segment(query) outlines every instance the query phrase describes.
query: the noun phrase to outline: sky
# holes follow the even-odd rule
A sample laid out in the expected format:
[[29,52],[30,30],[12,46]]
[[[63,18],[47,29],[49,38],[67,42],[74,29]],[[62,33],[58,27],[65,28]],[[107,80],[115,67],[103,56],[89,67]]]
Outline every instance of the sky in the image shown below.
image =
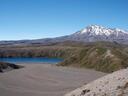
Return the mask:
[[107,27],[114,28],[119,28],[123,29],[128,30],[128,0],[0,0],[0,40],[14,40],[29,39],[33,39],[48,38],[55,37],[72,34],[73,33],[84,28],[85,27],[89,25],[95,24],[100,25]]

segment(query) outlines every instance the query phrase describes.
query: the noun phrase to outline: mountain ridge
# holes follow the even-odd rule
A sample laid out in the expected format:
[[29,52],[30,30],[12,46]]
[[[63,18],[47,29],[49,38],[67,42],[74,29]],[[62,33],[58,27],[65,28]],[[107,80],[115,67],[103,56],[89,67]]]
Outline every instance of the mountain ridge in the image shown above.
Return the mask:
[[117,28],[107,28],[100,25],[90,25],[86,27],[79,32],[82,34],[84,34],[86,32],[91,32],[89,33],[94,32],[95,32],[96,35],[99,35],[104,33],[105,35],[109,35],[114,32],[114,31],[119,32],[127,33],[128,35],[127,31],[128,32],[127,30],[125,30]]
[[90,25],[92,26],[87,26],[87,27],[71,35],[70,38],[71,38],[72,36],[73,40],[79,41],[90,42],[103,41],[116,42],[120,43],[127,44],[128,38],[128,32],[124,30],[115,28],[111,29],[113,28],[106,28],[101,26],[95,25]]
[[111,42],[115,42],[123,44],[128,44],[128,31],[117,28],[108,28],[98,25],[91,25],[89,26],[88,26],[82,29],[81,30],[74,33],[70,35],[60,36],[62,37],[48,38],[41,39],[27,40],[20,40],[14,41],[16,40],[12,41],[0,41],[0,45],[21,45],[36,44],[42,44],[46,45],[46,44],[59,42],[70,41],[74,41],[89,42],[105,41]]

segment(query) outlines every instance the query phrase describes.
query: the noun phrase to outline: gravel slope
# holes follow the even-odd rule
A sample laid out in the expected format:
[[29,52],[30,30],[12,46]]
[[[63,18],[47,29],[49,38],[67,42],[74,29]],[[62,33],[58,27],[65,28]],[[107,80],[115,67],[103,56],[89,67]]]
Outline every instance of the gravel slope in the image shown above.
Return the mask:
[[107,75],[92,82],[88,84],[83,86],[83,87],[77,89],[65,95],[66,96],[128,96],[128,67],[127,69],[123,69],[115,72],[111,74]]
[[26,67],[24,68],[3,73],[0,74],[0,96],[62,96],[66,93],[79,87],[84,84],[94,80],[100,77],[106,75],[103,73],[91,70],[85,69],[68,68],[64,67],[59,67],[48,64],[20,64]]

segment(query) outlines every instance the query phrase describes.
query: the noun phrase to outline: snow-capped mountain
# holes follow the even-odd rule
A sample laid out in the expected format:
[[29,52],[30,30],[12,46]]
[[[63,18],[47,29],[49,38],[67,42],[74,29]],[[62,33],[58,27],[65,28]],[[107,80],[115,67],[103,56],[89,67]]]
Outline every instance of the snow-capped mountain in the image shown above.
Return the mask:
[[67,37],[66,38],[70,40],[77,41],[89,42],[104,41],[108,41],[112,42],[114,41],[120,43],[128,43],[128,31],[122,30],[123,29],[113,28],[114,29],[110,28],[106,28],[101,26],[95,25],[91,25],[89,26],[88,26],[85,28],[71,35],[70,35]]
[[28,40],[12,41],[2,41],[1,40],[0,45],[2,44],[3,45],[21,45],[36,44],[46,44],[59,42],[70,41],[76,41],[89,42],[104,41],[115,42],[124,44],[128,44],[128,31],[122,30],[123,29],[113,28],[106,28],[101,26],[95,25],[91,25],[86,27],[85,28],[70,35],[64,36],[53,38],[40,39],[32,40]]
[[124,33],[128,34],[126,31],[116,28],[114,29],[106,28],[101,26],[95,25],[90,25],[92,26],[88,26],[80,31],[75,33],[76,34],[83,34],[96,35],[101,35],[110,36],[112,34],[116,35],[118,37],[120,33],[123,34],[123,33],[126,34]]

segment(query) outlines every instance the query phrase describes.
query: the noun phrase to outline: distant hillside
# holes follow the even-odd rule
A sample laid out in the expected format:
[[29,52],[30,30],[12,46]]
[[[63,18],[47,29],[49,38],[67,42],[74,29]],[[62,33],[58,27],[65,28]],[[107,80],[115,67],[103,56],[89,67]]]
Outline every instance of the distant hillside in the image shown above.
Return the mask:
[[114,43],[102,42],[98,42],[96,43],[88,44],[81,47],[81,50],[77,51],[78,52],[69,57],[65,59],[66,60],[58,65],[65,66],[71,66],[83,68],[91,68],[99,71],[106,72],[111,72],[124,68],[128,67],[128,50],[127,46]]
[[36,46],[38,45],[26,46],[0,46],[0,55],[1,59],[3,57],[51,57],[64,58],[68,57],[70,54],[74,54],[76,50],[80,50],[78,49],[80,48],[74,45],[71,46],[63,44],[63,43],[60,44],[59,42],[58,44],[44,45],[40,45]]

